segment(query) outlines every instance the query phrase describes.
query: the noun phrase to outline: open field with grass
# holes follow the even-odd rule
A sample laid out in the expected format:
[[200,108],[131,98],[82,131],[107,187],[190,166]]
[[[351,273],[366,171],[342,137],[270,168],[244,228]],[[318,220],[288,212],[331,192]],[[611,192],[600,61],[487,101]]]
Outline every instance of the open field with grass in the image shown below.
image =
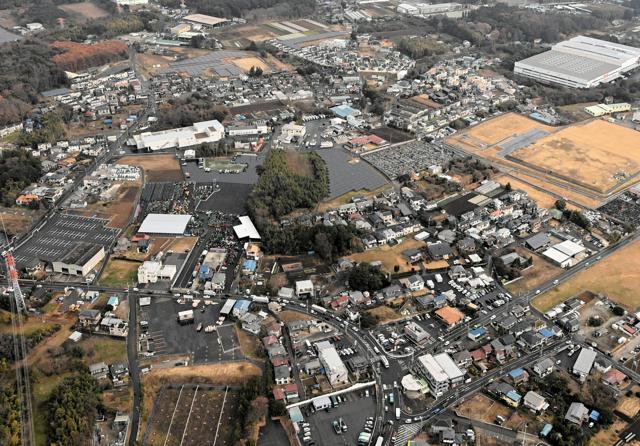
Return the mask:
[[533,265],[522,272],[522,277],[518,280],[507,285],[507,289],[512,293],[517,295],[525,293],[546,282],[552,279],[563,271],[560,267],[554,265],[536,254],[523,248],[517,248],[516,251],[522,256],[526,258],[533,257]]
[[562,177],[573,179],[581,184],[587,184],[602,192],[626,181],[613,176],[623,173],[627,178],[640,172],[640,133],[632,129],[602,120],[594,120],[581,124],[573,125],[562,129],[512,153],[513,157],[531,164],[538,168]]
[[289,310],[284,310],[277,315],[278,319],[286,323],[287,323],[299,320],[311,320],[314,318],[309,315]]
[[27,209],[19,207],[10,208],[0,207],[0,216],[7,232],[11,235],[20,235],[27,231],[29,227],[38,217],[44,213],[44,211]]
[[95,336],[87,337],[85,336],[77,345],[85,351],[85,356],[87,363],[105,362],[105,363],[109,364],[127,359],[126,347],[126,343],[124,339],[119,339],[103,336]]
[[293,151],[286,151],[286,159],[288,168],[297,174],[304,176],[308,176],[312,174],[311,165],[307,157],[303,154],[299,152]]
[[[606,429],[602,429],[591,438],[587,446],[593,446],[612,445],[616,443],[619,437],[619,434],[625,430],[627,423],[620,419],[616,417],[614,423]],[[636,440],[631,443],[625,443],[631,446],[639,444]]]
[[640,282],[640,241],[637,240],[577,274],[570,279],[551,290],[535,298],[532,302],[537,309],[543,312],[547,311],[559,303],[583,291],[590,291],[597,294],[601,293],[613,301],[631,311],[635,311],[640,305],[640,295],[637,291],[637,287]]
[[401,243],[394,246],[384,245],[381,247],[350,255],[346,258],[356,262],[368,262],[370,263],[378,261],[382,262],[382,270],[393,273],[396,265],[400,267],[399,272],[405,272],[410,271],[414,267],[401,255],[404,250],[415,248],[421,248],[425,246],[424,242],[418,241],[409,236]]
[[152,154],[141,156],[126,156],[118,160],[117,164],[133,165],[144,169],[145,180],[147,183],[152,182],[177,182],[183,180],[183,175],[178,160],[174,155],[166,154],[157,155]]
[[137,283],[137,270],[140,265],[140,262],[117,259],[110,259],[101,276],[99,282],[101,285],[110,286],[125,286],[132,283]]
[[327,210],[334,209],[342,205],[349,203],[353,197],[362,197],[369,198],[381,193],[390,187],[386,183],[385,185],[371,191],[364,189],[349,192],[331,200],[323,201],[319,203],[316,210],[319,212],[323,212]]
[[396,311],[386,305],[382,305],[368,311],[366,312],[370,314],[378,317],[378,324],[384,324],[398,320],[402,318]]
[[240,346],[240,348],[244,356],[250,359],[260,360],[264,360],[264,355],[261,355],[263,348],[259,338],[246,331],[241,329],[236,324],[235,329],[236,333]]

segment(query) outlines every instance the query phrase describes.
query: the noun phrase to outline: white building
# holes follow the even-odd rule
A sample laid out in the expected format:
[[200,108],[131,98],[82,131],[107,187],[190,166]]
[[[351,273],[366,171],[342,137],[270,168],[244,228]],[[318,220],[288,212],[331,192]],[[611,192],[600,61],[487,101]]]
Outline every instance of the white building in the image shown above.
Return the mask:
[[200,144],[220,141],[224,137],[225,133],[224,126],[216,120],[212,120],[194,123],[192,126],[155,132],[144,132],[133,137],[138,150],[155,151],[167,149],[192,147]]
[[115,0],[115,1],[118,5],[123,6],[128,5],[126,6],[139,5],[147,5],[149,0]]
[[184,235],[185,232],[188,225],[191,220],[192,216],[188,214],[148,214],[138,230],[138,233],[151,234],[178,235]]
[[544,257],[563,268],[571,267],[576,262],[576,258],[585,251],[585,247],[570,240],[566,240],[549,248],[542,253]]
[[430,391],[434,397],[438,398],[451,388],[457,386],[464,378],[464,373],[458,367],[450,356],[444,352],[435,356],[428,354],[419,357],[416,366],[419,371],[425,378],[429,386]]
[[255,136],[267,134],[269,132],[269,128],[265,121],[259,121],[249,125],[243,125],[231,126],[227,128],[227,134],[232,137],[239,136]]
[[155,283],[160,280],[172,280],[177,271],[176,265],[164,265],[159,261],[145,261],[138,269],[138,283],[142,284]]
[[572,373],[578,377],[583,381],[590,373],[596,358],[597,354],[595,350],[587,348],[582,348],[573,366]]
[[327,341],[323,341],[316,344],[318,351],[318,358],[323,365],[325,370],[325,373],[331,385],[340,385],[348,382],[348,373],[347,369],[333,345]]
[[558,84],[576,88],[589,88],[597,85],[615,80],[625,73],[638,67],[640,62],[640,49],[628,46],[583,36],[578,36],[569,40],[556,44],[548,51],[533,56],[514,64],[514,73],[532,78],[542,82]]
[[303,125],[298,125],[292,122],[284,125],[281,132],[282,136],[285,140],[289,141],[294,138],[301,138],[305,136],[306,132],[306,127]]
[[314,286],[311,280],[304,280],[300,281],[296,281],[295,286],[295,290],[297,298],[304,297],[313,297],[314,291]]
[[105,257],[105,251],[103,246],[89,243],[77,243],[65,254],[58,260],[52,262],[53,272],[78,276],[87,276],[90,272],[96,268]]

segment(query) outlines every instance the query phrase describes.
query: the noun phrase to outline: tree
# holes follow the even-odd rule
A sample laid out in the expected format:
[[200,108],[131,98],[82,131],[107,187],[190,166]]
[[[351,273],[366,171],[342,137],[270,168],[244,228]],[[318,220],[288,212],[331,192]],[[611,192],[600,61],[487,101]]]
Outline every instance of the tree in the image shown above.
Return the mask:
[[385,275],[381,272],[379,268],[368,263],[363,262],[357,265],[349,271],[348,282],[350,287],[355,290],[366,291],[376,291],[388,285],[388,281]]
[[625,313],[625,309],[620,306],[616,306],[612,309],[612,313],[616,316],[620,317],[624,315]]
[[205,43],[205,39],[206,40],[204,36],[200,34],[199,34],[192,36],[190,40],[190,46],[194,48],[204,48]]
[[263,74],[263,69],[260,67],[256,66],[252,66],[249,71],[248,75],[251,77],[261,77]]
[[557,209],[561,211],[564,211],[566,208],[566,201],[562,199],[557,199],[554,205],[554,207]]
[[512,190],[512,186],[510,182],[506,182],[508,183],[505,186],[505,191],[510,192]]

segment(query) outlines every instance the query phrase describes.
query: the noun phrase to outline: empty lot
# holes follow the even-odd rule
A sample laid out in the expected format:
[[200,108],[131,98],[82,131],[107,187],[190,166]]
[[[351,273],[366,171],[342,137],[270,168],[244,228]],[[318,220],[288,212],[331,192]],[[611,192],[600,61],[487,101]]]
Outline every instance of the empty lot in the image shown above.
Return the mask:
[[537,297],[533,302],[536,308],[543,312],[547,311],[559,303],[583,291],[590,291],[594,293],[601,293],[613,301],[631,311],[635,311],[640,305],[640,295],[637,291],[637,285],[640,280],[640,241],[636,240],[632,243],[577,274],[570,279],[551,290]]
[[178,160],[174,155],[166,154],[157,155],[152,154],[148,155],[127,156],[118,160],[117,164],[131,165],[141,167],[144,171],[146,182],[174,182],[183,181],[183,175]]
[[526,162],[541,170],[591,187],[600,192],[604,192],[625,182],[632,176],[640,173],[640,133],[629,128],[601,120],[595,120],[582,124],[572,125],[540,139],[531,145],[520,149],[512,153],[512,157]]
[[221,446],[229,444],[229,436],[237,398],[237,392],[210,386],[188,385],[190,386],[173,386],[169,388],[164,388],[158,393],[146,433],[143,445],[154,446],[183,446],[209,444],[216,446]]
[[508,113],[491,119],[490,119],[467,130],[459,133],[448,140],[449,143],[456,145],[462,144],[464,148],[470,148],[476,150],[482,150],[497,144],[506,139],[537,129],[550,132],[555,131],[554,127],[545,125],[527,117],[514,113]]
[[[378,261],[382,262],[382,270],[393,273],[396,265],[400,267],[399,272],[406,272],[411,270],[414,266],[408,263],[402,254],[403,251],[414,248],[421,248],[425,246],[424,242],[418,241],[412,238],[408,238],[403,242],[394,246],[384,245],[378,248],[365,251],[348,256],[349,259],[356,262],[366,262],[370,263]],[[419,266],[414,267],[418,270]]]

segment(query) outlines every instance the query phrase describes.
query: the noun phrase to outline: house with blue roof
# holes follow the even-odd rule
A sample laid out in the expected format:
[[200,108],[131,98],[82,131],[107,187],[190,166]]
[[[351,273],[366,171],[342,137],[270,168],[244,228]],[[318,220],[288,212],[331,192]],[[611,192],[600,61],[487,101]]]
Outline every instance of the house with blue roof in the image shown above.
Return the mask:
[[108,300],[107,305],[112,307],[114,310],[119,304],[119,299],[117,295],[112,295]]
[[257,264],[255,260],[245,260],[242,267],[242,274],[245,275],[249,275],[255,273],[255,272],[257,268]]
[[554,335],[554,333],[552,331],[547,328],[543,328],[538,331],[538,332],[543,338],[548,339],[552,338]]
[[589,419],[595,422],[597,422],[598,421],[600,417],[600,413],[596,410],[595,409],[590,412]]
[[211,279],[213,276],[213,270],[208,266],[204,264],[200,266],[199,273],[199,279],[204,281],[205,280]]
[[234,305],[232,311],[233,316],[237,318],[239,318],[248,312],[251,304],[251,301],[247,300],[238,300]]
[[510,390],[503,398],[503,399],[506,403],[512,407],[517,408],[519,405],[522,398],[522,397],[519,393],[514,390]]
[[477,341],[479,339],[483,337],[487,334],[487,330],[483,327],[478,327],[474,329],[473,329],[468,332],[468,338],[473,341]]
[[540,437],[546,437],[550,433],[553,428],[553,425],[549,423],[546,423],[541,430],[539,434]]
[[346,119],[351,116],[357,117],[361,115],[360,111],[351,107],[347,105],[339,105],[331,108],[330,110],[337,116],[341,118]]
[[509,377],[514,384],[514,385],[518,385],[518,384],[527,382],[529,377],[529,375],[527,371],[522,368],[518,368],[513,370],[508,373]]

